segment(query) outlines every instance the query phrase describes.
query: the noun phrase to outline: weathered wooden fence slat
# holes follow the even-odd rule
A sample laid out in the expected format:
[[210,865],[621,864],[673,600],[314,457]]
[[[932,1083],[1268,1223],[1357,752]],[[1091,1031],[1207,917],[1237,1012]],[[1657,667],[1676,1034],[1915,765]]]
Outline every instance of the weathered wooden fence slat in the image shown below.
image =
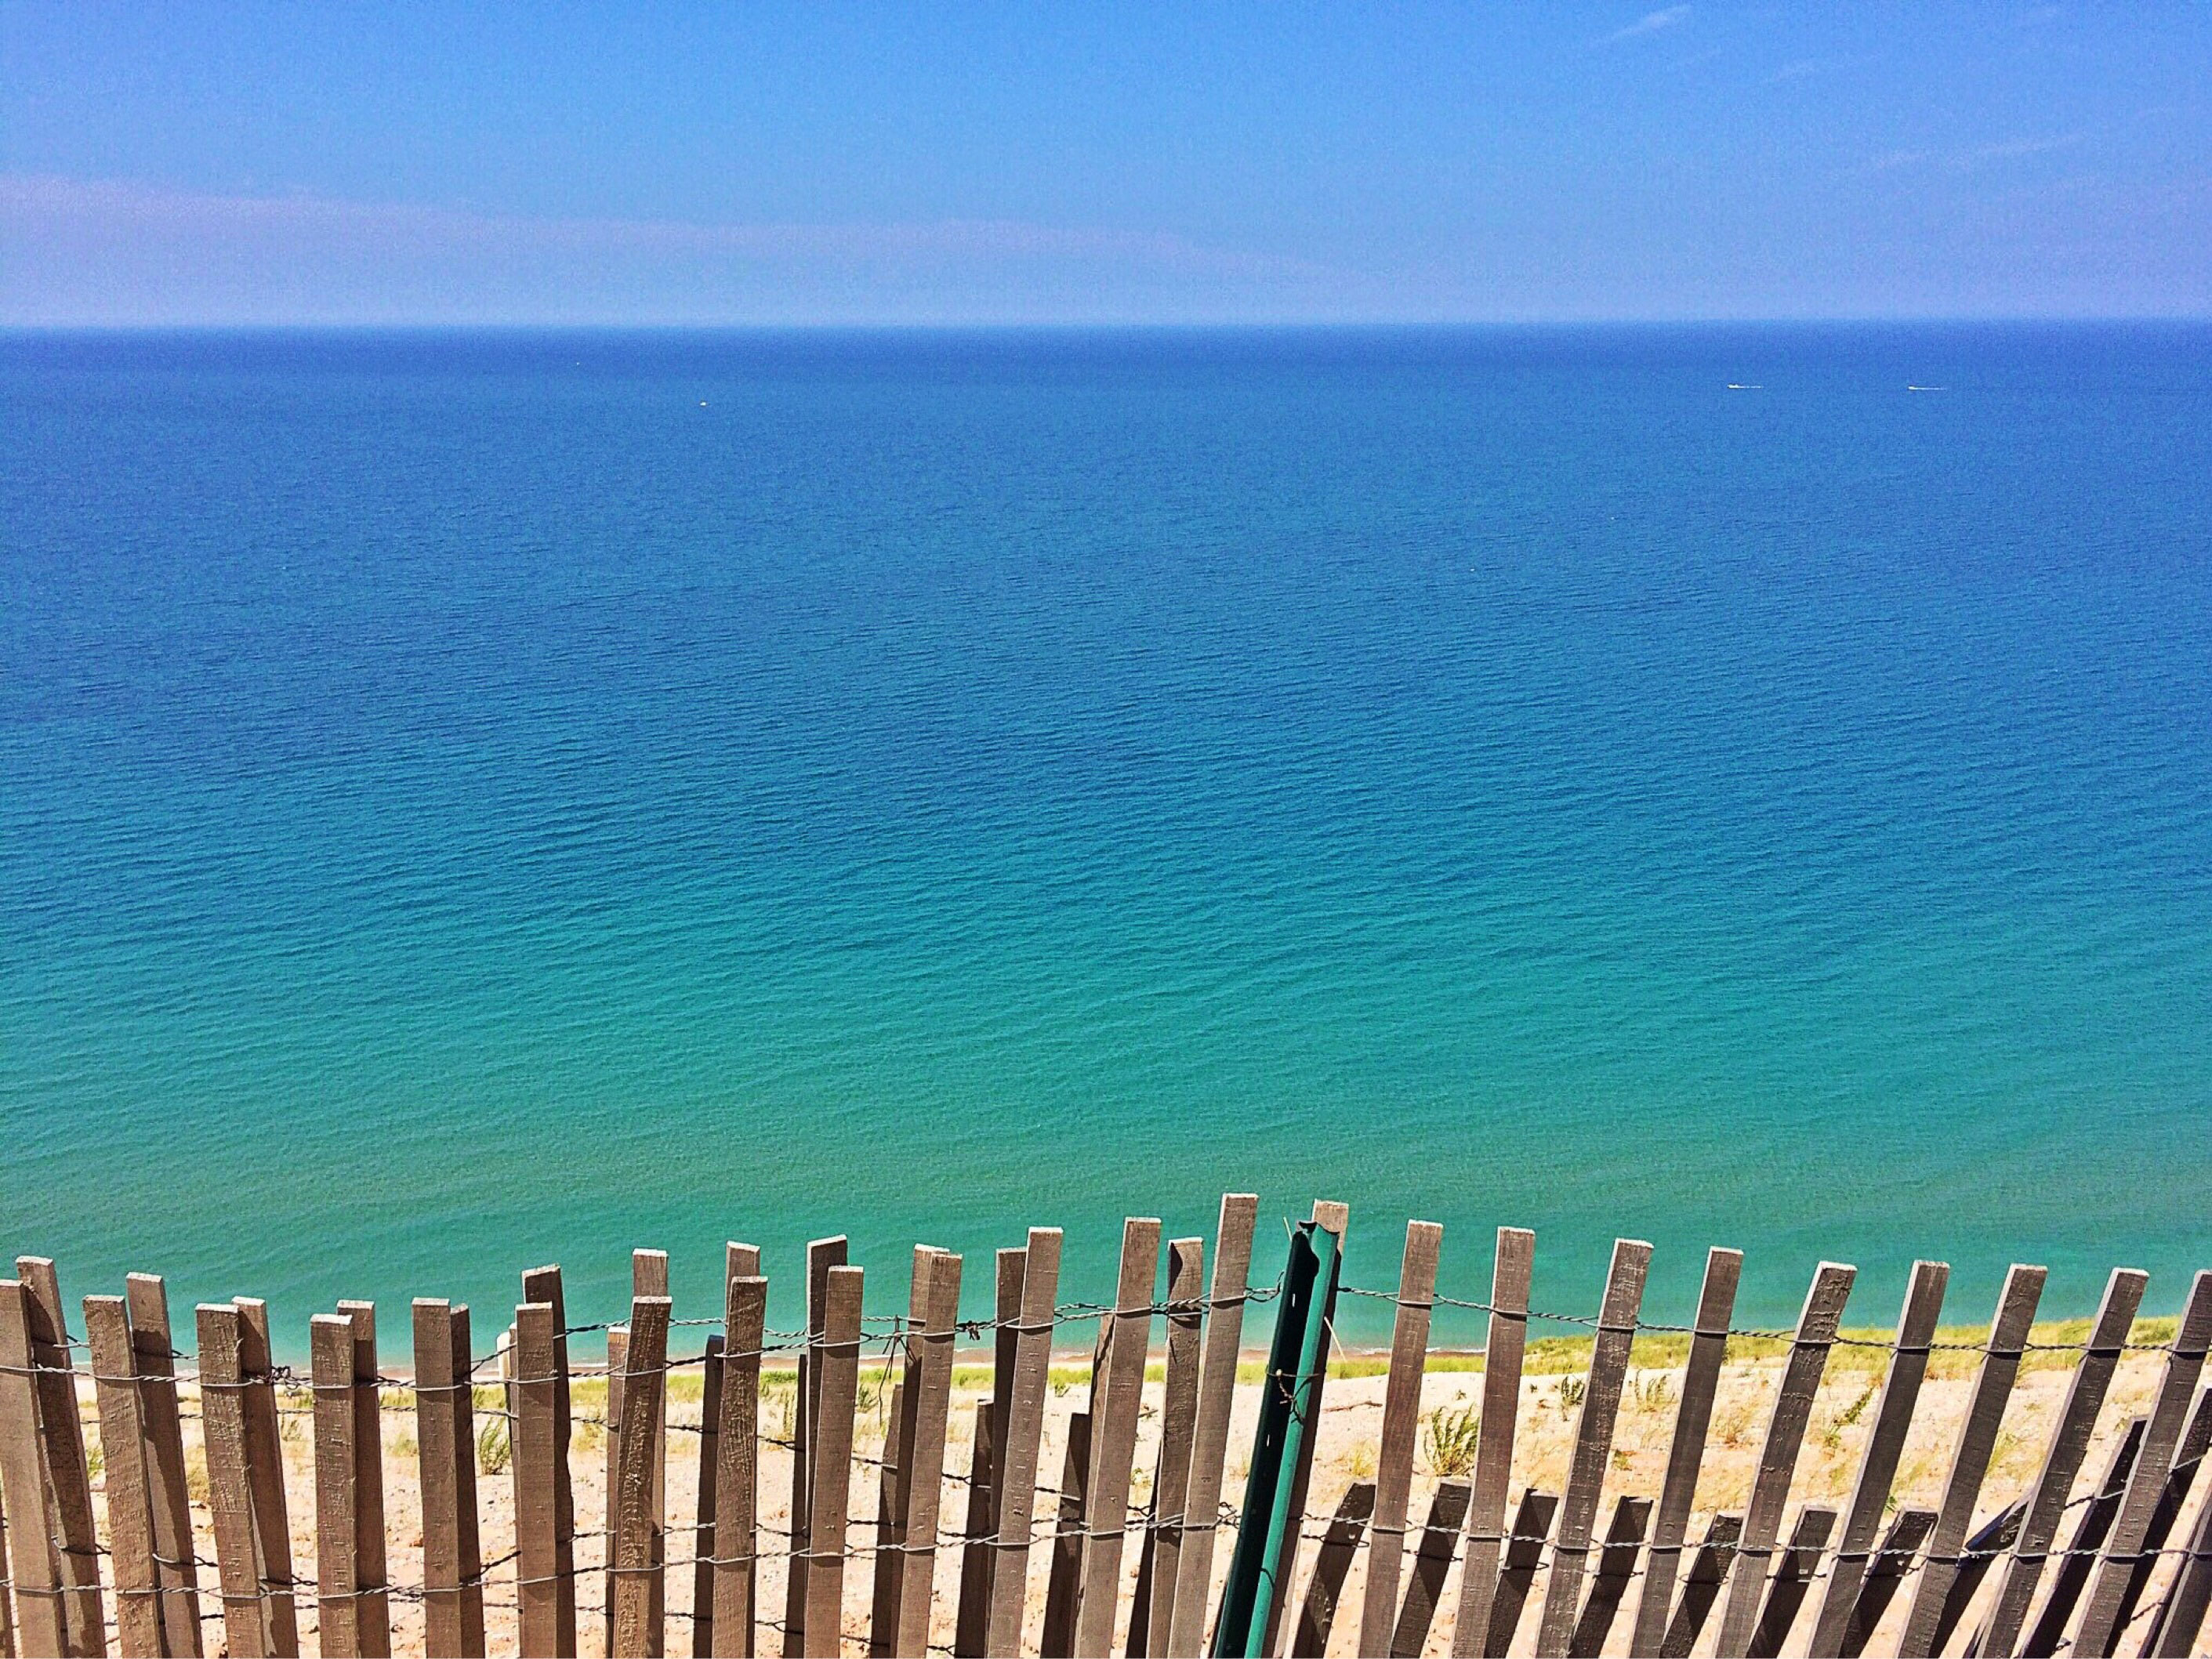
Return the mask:
[[87,1296],[82,1304],[100,1425],[118,1644],[125,1659],[160,1659],[164,1645],[160,1592],[156,1578],[144,1426],[126,1298],[119,1296]]
[[1060,1228],[1032,1228],[1029,1231],[1023,1272],[1023,1290],[1012,1382],[1012,1399],[1003,1407],[1004,1440],[996,1445],[996,1522],[986,1643],[987,1659],[1015,1659],[1020,1650],[1025,1603],[1040,1444],[1048,1384],[1062,1242]]
[[1814,1629],[1810,1650],[1818,1655],[1838,1651],[1847,1632],[1877,1531],[1887,1505],[1908,1430],[1923,1386],[1950,1273],[1947,1263],[1920,1260],[1913,1264],[1881,1390],[1875,1419],[1864,1446]]
[[510,1468],[514,1489],[520,1644],[523,1653],[571,1655],[575,1651],[575,1607],[573,1569],[564,1562],[557,1492],[559,1467],[567,1460],[557,1406],[557,1382],[565,1376],[555,1308],[548,1302],[525,1302],[515,1310],[512,1357]]
[[1582,1401],[1539,1626],[1536,1650],[1540,1659],[1563,1659],[1571,1641],[1587,1561],[1653,1247],[1642,1240],[1616,1240]]
[[1425,1642],[1464,1522],[1472,1490],[1470,1483],[1447,1480],[1437,1485],[1418,1544],[1413,1572],[1407,1580],[1405,1595],[1395,1625],[1389,1650],[1395,1659],[1417,1659]]
[[[243,1378],[244,1320],[236,1304],[202,1304],[196,1310],[204,1440],[209,1483],[209,1505],[216,1547],[227,1650],[234,1659],[270,1659],[252,1488],[248,1477]],[[22,1565],[17,1562],[19,1620],[28,1629],[31,1610],[21,1606]],[[4,1298],[0,1300],[0,1338],[9,1328]],[[23,1512],[11,1486],[8,1494],[10,1510]],[[36,1640],[26,1643],[31,1651],[48,1650]],[[58,1652],[58,1624],[52,1638]],[[0,1352],[0,1364],[13,1358]]]
[[872,1655],[888,1652],[896,1620],[903,1524],[903,1466],[909,1456],[905,1446],[906,1388],[902,1378],[892,1383],[889,1408],[888,1431],[879,1462],[873,1581],[867,1648]]
[[64,1637],[71,1654],[102,1655],[106,1652],[104,1607],[87,1452],[76,1392],[76,1377],[56,1265],[50,1258],[25,1256],[16,1259],[17,1277],[30,1294],[27,1308],[33,1364],[39,1370],[40,1416],[49,1497],[52,1505],[64,1600]]
[[914,1474],[906,1488],[898,1612],[892,1648],[895,1654],[925,1651],[928,1643],[939,1534],[944,1468],[963,1258],[951,1251],[933,1249],[918,1269],[922,1283],[915,1288],[920,1324],[907,1338],[907,1409],[912,1426],[908,1441]]
[[[574,1552],[575,1512],[570,1458],[572,1431],[571,1367],[562,1269],[550,1264],[525,1273],[522,1278],[523,1303],[544,1304],[550,1309],[550,1352],[548,1431],[553,1449],[550,1492],[553,1559],[548,1571],[555,1575],[552,1609],[556,1650],[563,1655],[574,1653],[577,1646],[576,1578]],[[512,1364],[519,1357],[512,1352],[506,1357]]]
[[9,1524],[8,1540],[15,1610],[15,1637],[21,1651],[29,1655],[71,1653],[64,1634],[67,1626],[58,1545],[48,1493],[45,1444],[40,1431],[38,1374],[32,1336],[32,1291],[21,1279],[0,1282],[0,1486]]
[[1498,1583],[1504,1519],[1527,1334],[1528,1301],[1533,1267],[1534,1235],[1527,1230],[1501,1226],[1497,1235],[1486,1341],[1480,1425],[1468,1515],[1467,1544],[1453,1648],[1454,1659],[1468,1659],[1494,1651],[1486,1645]]
[[87,1449],[78,1409],[75,1371],[55,1264],[46,1257],[18,1257],[17,1276],[28,1292],[26,1308],[32,1364],[37,1373],[40,1428],[53,1539],[64,1589],[64,1638],[71,1655],[105,1655],[105,1620]]
[[726,1255],[724,1368],[717,1445],[713,1563],[712,1652],[719,1656],[750,1656],[754,1650],[757,1601],[758,1411],[761,1360],[764,1340],[768,1280],[758,1274],[759,1252],[749,1246],[732,1246]]
[[702,1358],[702,1412],[696,1468],[691,1612],[693,1659],[708,1659],[718,1650],[714,1637],[716,1545],[723,1411],[722,1396],[728,1370],[727,1302],[729,1283],[737,1278],[757,1276],[760,1260],[757,1248],[733,1242],[726,1242],[723,1274],[725,1331],[708,1336]]
[[143,1431],[156,1579],[160,1588],[165,1647],[171,1659],[197,1659],[203,1651],[197,1554],[192,1540],[190,1496],[175,1373],[174,1346],[164,1281],[158,1275],[128,1274],[125,1290]]
[[1040,1639],[1040,1654],[1065,1656],[1073,1651],[1082,1571],[1083,1537],[1091,1458],[1093,1415],[1079,1410],[1066,1419],[1062,1469],[1059,1487],[1054,1532],[1049,1546],[1046,1600]]
[[[667,1582],[666,1565],[668,1528],[666,1496],[667,1463],[667,1389],[664,1380],[661,1410],[650,1422],[649,1430],[654,1439],[651,1541],[657,1571],[648,1577],[653,1603],[649,1619],[650,1652],[657,1659],[665,1652]],[[655,1249],[633,1250],[633,1296],[671,1297],[668,1254]]]
[[1741,1251],[1716,1247],[1709,1250],[1659,1498],[1653,1515],[1643,1582],[1632,1630],[1631,1652],[1655,1654],[1665,1639],[1677,1576],[1694,1498],[1742,1265]]
[[1723,1512],[1714,1515],[1692,1563],[1659,1650],[1663,1659],[1688,1659],[1730,1571],[1742,1527],[1741,1516]]
[[994,1444],[995,1396],[986,1396],[976,1403],[972,1428],[969,1498],[952,1651],[957,1659],[981,1659],[988,1638],[989,1587],[988,1554],[995,1542],[995,1525],[990,1516],[996,1473]]
[[487,1651],[483,1587],[483,1565],[478,1517],[478,1486],[471,1311],[466,1304],[455,1304],[450,1309],[448,1350],[453,1371],[452,1401],[457,1557],[462,1659],[477,1659]]
[[1506,1655],[1512,1646],[1538,1568],[1541,1565],[1559,1500],[1557,1495],[1528,1488],[1516,1510],[1501,1559],[1481,1652],[1493,1659]]
[[244,1424],[256,1546],[264,1593],[262,1604],[269,1652],[276,1659],[294,1659],[300,1650],[296,1603],[298,1584],[295,1576],[269,1317],[265,1302],[258,1298],[235,1297],[240,1316]]
[[356,1538],[359,1498],[355,1449],[356,1415],[353,1406],[353,1321],[344,1315],[316,1315],[311,1322],[311,1372],[313,1398],[314,1450],[319,1637],[322,1651],[338,1659],[361,1659],[361,1607]]
[[1432,1318],[1443,1227],[1432,1222],[1409,1221],[1403,1251],[1376,1466],[1374,1510],[1358,1639],[1363,1651],[1374,1652],[1396,1625],[1416,1437],[1420,1418],[1421,1393]]
[[1928,1659],[1936,1650],[1936,1632],[1965,1541],[2047,1273],[2045,1268],[2016,1264],[2008,1270],[1955,1444],[1934,1529],[1899,1649],[1900,1659]]
[[904,1348],[908,1349],[901,1376],[893,1382],[887,1419],[888,1428],[880,1462],[868,1651],[873,1656],[894,1652],[905,1558],[906,1512],[913,1479],[913,1446],[919,1370],[912,1339],[923,1324],[927,1295],[927,1247],[917,1246],[913,1254]]
[[1376,1488],[1373,1480],[1356,1480],[1347,1487],[1320,1542],[1290,1650],[1291,1659],[1321,1659],[1326,1651],[1345,1583],[1375,1504]]
[[1745,1659],[1764,1598],[1765,1582],[1815,1395],[1855,1277],[1855,1267],[1823,1261],[1809,1287],[1771,1412],[1724,1602],[1716,1649],[1717,1659]]
[[1125,1652],[1133,1659],[1164,1652],[1170,1644],[1176,1582],[1181,1567],[1200,1373],[1204,1308],[1203,1239],[1194,1237],[1171,1241],[1168,1247],[1166,1333],[1162,1411],[1163,1425],[1154,1474],[1150,1520],[1146,1528],[1137,1589],[1132,1599],[1131,1622]]
[[473,1396],[469,1310],[441,1300],[419,1297],[412,1305],[426,1647],[433,1653],[480,1659],[485,1650],[484,1611],[477,1495]]
[[2016,1540],[2025,1506],[2017,1502],[2003,1508],[1966,1540],[1933,1634],[1932,1647],[1936,1653],[1943,1653],[1992,1565]]
[[[1936,1511],[1924,1509],[1902,1509],[1898,1513],[1873,1555],[1851,1607],[1844,1636],[1835,1650],[1842,1659],[1859,1659],[1915,1561],[1917,1553],[1936,1525]],[[1820,1653],[1826,1650],[1817,1644],[1811,1651]]]
[[[522,1302],[544,1304],[552,1310],[546,1389],[546,1437],[553,1451],[549,1495],[554,1554],[544,1570],[550,1577],[550,1618],[553,1621],[553,1652],[575,1653],[575,1487],[568,1470],[568,1442],[571,1438],[571,1404],[568,1401],[568,1302],[562,1292],[559,1267],[549,1264],[522,1273]],[[508,1352],[506,1362],[523,1376],[520,1352]],[[520,1452],[508,1466],[520,1469]]]
[[[17,1650],[12,1595],[5,1587],[0,1587],[0,1659],[14,1659]],[[5,1549],[8,1541],[5,1498],[0,1498],[0,1578],[12,1587],[12,1579],[5,1571]],[[4,1470],[0,1470],[0,1491],[4,1491]],[[4,1451],[0,1451],[0,1462],[4,1462]]]
[[807,1654],[810,1659],[836,1659],[842,1648],[842,1612],[848,1536],[851,1469],[865,1274],[860,1267],[839,1265],[830,1268],[825,1285],[823,1334],[818,1357],[816,1432],[813,1444],[812,1498],[807,1571]]
[[964,1659],[977,1659],[987,1645],[997,1526],[998,1449],[1004,1437],[1006,1407],[1010,1404],[1026,1259],[1024,1248],[1000,1248],[994,1255],[994,1313],[993,1325],[993,1385],[988,1395],[978,1404],[971,1449],[969,1493],[956,1620],[955,1652]]
[[690,1617],[692,1659],[708,1659],[713,1653],[714,1594],[713,1589],[717,1471],[726,1343],[723,1334],[708,1335],[702,1359],[702,1401],[696,1476]]
[[614,1652],[617,1572],[614,1545],[619,1532],[620,1478],[623,1450],[624,1411],[631,1333],[629,1325],[620,1323],[609,1329],[606,1336],[604,1487],[604,1552],[602,1632],[607,1652]]
[[708,1336],[702,1360],[702,1412],[696,1486],[691,1620],[693,1659],[708,1659],[719,1650],[714,1636],[716,1556],[723,1428],[723,1391],[729,1374],[728,1289],[732,1279],[758,1275],[759,1251],[756,1247],[729,1241],[725,1244],[723,1308],[726,1330]]
[[[455,1444],[460,1421],[453,1408],[466,1376],[467,1351],[454,1354],[454,1310],[447,1301],[416,1297],[411,1304],[416,1416],[426,1650],[459,1655],[465,1648],[461,1535],[464,1524],[460,1486],[462,1449]],[[481,1655],[481,1586],[477,1587],[477,1644],[470,1652]],[[467,1468],[473,1475],[474,1448],[465,1443]],[[472,1492],[465,1524],[473,1531],[475,1515]]]
[[362,1604],[358,1622],[359,1638],[366,1659],[388,1659],[391,1650],[388,1581],[382,1458],[380,1375],[374,1303],[366,1301],[340,1301],[337,1309],[353,1326],[353,1376],[349,1401],[354,1417],[352,1447],[355,1460],[356,1574]]
[[622,1378],[620,1455],[611,1492],[614,1517],[610,1553],[610,1607],[612,1622],[611,1652],[623,1659],[647,1659],[658,1648],[655,1588],[665,1581],[659,1508],[654,1498],[661,1475],[661,1440],[655,1427],[663,1421],[671,1302],[665,1296],[633,1296]]
[[1838,1517],[1834,1509],[1807,1504],[1799,1512],[1796,1527],[1769,1579],[1766,1596],[1750,1645],[1749,1659],[1778,1659],[1809,1590],[1811,1580]]
[[786,1659],[801,1659],[807,1650],[805,1635],[809,1599],[806,1581],[811,1562],[811,1532],[813,1502],[814,1446],[820,1387],[820,1352],[825,1328],[829,1273],[848,1261],[848,1238],[841,1235],[809,1242],[805,1260],[806,1341],[798,1360],[790,1509],[790,1549],[787,1562],[786,1607],[782,1650]]
[[1106,1659],[1115,1636],[1139,1415],[1160,1262],[1163,1224],[1155,1218],[1132,1218],[1126,1220],[1114,1311],[1102,1321],[1094,1374],[1092,1459],[1085,1489],[1088,1516],[1075,1632],[1075,1659]]
[[1596,1659],[1601,1652],[1634,1571],[1653,1509],[1651,1499],[1625,1495],[1619,1498],[1569,1649],[1570,1659]]
[[1195,1659],[1206,1644],[1206,1604],[1219,1530],[1216,1519],[1222,1488],[1258,1201],[1256,1194],[1230,1194],[1222,1198],[1217,1227],[1214,1269],[1207,1306],[1191,1455],[1191,1472],[1184,1504],[1186,1518],[1177,1571],[1170,1639],[1159,1651],[1163,1659]]

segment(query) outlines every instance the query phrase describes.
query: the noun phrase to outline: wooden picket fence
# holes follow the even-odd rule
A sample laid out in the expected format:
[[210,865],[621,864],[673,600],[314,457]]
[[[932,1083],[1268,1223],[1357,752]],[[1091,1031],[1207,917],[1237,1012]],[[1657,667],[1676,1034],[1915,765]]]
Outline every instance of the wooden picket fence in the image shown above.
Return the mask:
[[[512,1614],[521,1654],[1012,1655],[1209,1652],[1229,1547],[1242,1534],[1229,1454],[1247,1310],[1276,1291],[1248,1285],[1257,1200],[1224,1199],[1209,1279],[1199,1238],[1163,1243],[1158,1221],[1129,1220],[1111,1305],[1059,1299],[1060,1231],[1041,1227],[996,1256],[993,1318],[961,1319],[962,1258],[919,1247],[903,1315],[870,1318],[842,1237],[809,1246],[802,1330],[771,1332],[758,1250],[727,1246],[723,1304],[711,1319],[675,1320],[665,1254],[637,1251],[626,1324],[570,1324],[558,1267],[526,1273],[513,1323],[478,1356],[466,1307],[415,1301],[410,1378],[384,1374],[374,1306],[349,1302],[312,1320],[306,1378],[273,1362],[266,1306],[248,1298],[197,1309],[192,1352],[177,1346],[159,1278],[82,1300],[82,1338],[70,1334],[54,1263],[26,1257],[0,1289],[0,1485],[8,1567],[0,1653],[93,1655],[297,1655],[306,1631],[323,1655],[391,1654],[396,1604],[418,1602],[426,1653],[484,1655],[488,1607]],[[1794,1330],[1746,1333],[1731,1326],[1741,1254],[1711,1250],[1692,1322],[1668,1327],[1642,1316],[1650,1246],[1619,1241],[1596,1311],[1572,1316],[1529,1309],[1534,1234],[1501,1229],[1487,1302],[1439,1295],[1440,1226],[1410,1223],[1396,1291],[1331,1290],[1394,1301],[1395,1322],[1371,1468],[1326,1516],[1304,1513],[1307,1467],[1291,1472],[1290,1517],[1240,1653],[1860,1655],[1881,1634],[1898,1654],[2191,1654],[2212,1598],[2212,1502],[2191,1489],[2212,1441],[2212,1390],[2198,1391],[2212,1329],[2212,1271],[2195,1276],[2145,1413],[2125,1425],[2099,1475],[2081,1479],[2099,1414],[2130,1343],[2148,1276],[2118,1269],[2074,1360],[2038,1474],[2017,1498],[1984,1507],[1984,1476],[2030,1339],[2045,1270],[2012,1267],[1978,1356],[1937,1507],[1896,1510],[1891,1495],[1937,1334],[1948,1269],[1916,1263],[1846,1502],[1785,1513],[1822,1371],[1838,1343],[1854,1268],[1820,1263]],[[1421,1525],[1410,1511],[1432,1310],[1442,1304],[1487,1316],[1479,1434],[1468,1480],[1441,1480]],[[1747,1502],[1689,1535],[1717,1387],[1731,1335],[1786,1342]],[[1512,1492],[1529,1322],[1586,1328],[1591,1342],[1562,1490]],[[1601,1500],[1635,1338],[1659,1331],[1688,1341],[1658,1495],[1618,1495],[1601,1535]],[[420,1501],[420,1582],[390,1582],[382,1419],[395,1393],[412,1406]],[[1094,1329],[1088,1408],[1071,1414],[1058,1486],[1040,1480],[1056,1335]],[[313,1425],[313,1580],[296,1577],[282,1449],[288,1413]],[[514,1549],[484,1558],[479,1439],[489,1424],[505,1427]],[[988,1343],[991,1390],[975,1407],[969,1467],[948,1467],[956,1345]],[[580,1527],[570,1448],[583,1421],[605,1431],[607,1525]],[[878,1349],[893,1381],[881,1458],[856,1449],[864,1354]],[[669,1516],[670,1429],[696,1435],[697,1494],[688,1526]],[[1148,1498],[1132,1499],[1148,1361],[1164,1361]],[[797,1366],[789,1431],[763,1423],[763,1376]],[[790,1462],[788,1527],[769,1525],[765,1451]],[[693,1366],[702,1377],[698,1423],[671,1416],[669,1376]],[[195,1503],[184,1430],[198,1402],[205,1504]],[[605,1368],[572,1362],[570,1339],[605,1332]],[[574,1389],[603,1376],[605,1417],[579,1410]],[[703,1352],[674,1358],[683,1327],[706,1328]],[[873,1516],[853,1515],[855,1478],[878,1490]],[[1314,1222],[1341,1238],[1345,1206],[1321,1204]],[[1042,1616],[1030,1605],[1036,1555],[1047,1557]],[[1355,1622],[1346,1590],[1363,1552],[1366,1568]]]

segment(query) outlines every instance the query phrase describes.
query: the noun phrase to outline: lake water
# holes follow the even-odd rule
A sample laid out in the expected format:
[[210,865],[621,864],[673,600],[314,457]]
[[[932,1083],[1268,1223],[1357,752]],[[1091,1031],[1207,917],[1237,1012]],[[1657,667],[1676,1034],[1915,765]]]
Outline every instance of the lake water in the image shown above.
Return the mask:
[[[6,336],[0,350],[0,1120],[7,1249],[57,1255],[70,1297],[160,1270],[176,1299],[266,1295],[289,1347],[338,1296],[466,1297],[495,1329],[526,1266],[562,1261],[577,1318],[615,1314],[633,1243],[671,1249],[680,1315],[713,1312],[722,1238],[757,1241],[786,1293],[808,1236],[848,1231],[878,1313],[903,1307],[906,1249],[919,1239],[968,1250],[970,1309],[988,1303],[988,1251],[1035,1222],[1068,1229],[1068,1293],[1105,1292],[1125,1212],[1208,1236],[1224,1188],[1262,1194],[1262,1278],[1315,1196],[1352,1203],[1351,1280],[1388,1286],[1408,1215],[1445,1222],[1443,1291],[1480,1297],[1498,1224],[1536,1227],[1540,1304],[1589,1311],[1616,1233],[1656,1242],[1650,1317],[1686,1319],[1707,1243],[1747,1250],[1743,1318],[1786,1322],[1822,1255],[1863,1268],[1847,1322],[1888,1323],[1912,1256],[1954,1262],[1953,1320],[1984,1319],[2008,1261],[2050,1265],[2049,1313],[2087,1312],[2110,1266],[2142,1265],[2170,1312],[2212,1236],[2212,328],[1960,327],[1408,332]],[[1382,1340],[1388,1307],[1351,1303],[1346,1336]]]

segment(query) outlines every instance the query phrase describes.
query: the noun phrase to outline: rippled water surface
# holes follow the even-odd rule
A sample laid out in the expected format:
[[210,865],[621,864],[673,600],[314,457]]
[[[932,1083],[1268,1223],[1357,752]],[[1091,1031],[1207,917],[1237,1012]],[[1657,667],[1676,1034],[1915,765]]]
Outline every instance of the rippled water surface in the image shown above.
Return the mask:
[[[1387,1284],[1408,1214],[1445,1222],[1445,1291],[1480,1296],[1497,1224],[1537,1227],[1540,1301],[1589,1308],[1616,1232],[1657,1243],[1650,1315],[1685,1318],[1706,1243],[1747,1249],[1746,1316],[1787,1319],[1821,1255],[1864,1268],[1852,1321],[1886,1323],[1914,1255],[1954,1262],[1954,1318],[1984,1317],[2005,1261],[2048,1262],[2051,1312],[2086,1312],[2110,1265],[2148,1266],[2162,1310],[2212,1243],[2212,330],[1963,328],[1397,334],[21,337],[0,340],[0,1098],[7,1248],[58,1255],[71,1296],[162,1270],[179,1298],[260,1292],[296,1334],[338,1295],[442,1294],[509,1306],[523,1266],[562,1260],[580,1316],[611,1314],[635,1243],[674,1251],[679,1313],[707,1311],[721,1238],[757,1239],[786,1285],[807,1236],[848,1230],[884,1311],[904,1301],[903,1248],[919,1237],[968,1249],[978,1309],[988,1251],[1031,1221],[1068,1227],[1072,1291],[1103,1290],[1125,1212],[1204,1233],[1224,1186],[1260,1190],[1265,1231],[1322,1194],[1352,1203],[1354,1280]],[[1387,1310],[1352,1304],[1352,1334],[1375,1340]]]

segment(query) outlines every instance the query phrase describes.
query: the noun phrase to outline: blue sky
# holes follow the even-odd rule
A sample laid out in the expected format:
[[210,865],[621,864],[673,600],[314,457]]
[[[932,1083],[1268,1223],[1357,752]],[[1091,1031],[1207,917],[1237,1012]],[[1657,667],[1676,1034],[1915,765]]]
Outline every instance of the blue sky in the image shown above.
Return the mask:
[[1791,6],[805,5],[112,5],[0,3],[0,323],[1297,321],[2212,314],[2212,4]]

